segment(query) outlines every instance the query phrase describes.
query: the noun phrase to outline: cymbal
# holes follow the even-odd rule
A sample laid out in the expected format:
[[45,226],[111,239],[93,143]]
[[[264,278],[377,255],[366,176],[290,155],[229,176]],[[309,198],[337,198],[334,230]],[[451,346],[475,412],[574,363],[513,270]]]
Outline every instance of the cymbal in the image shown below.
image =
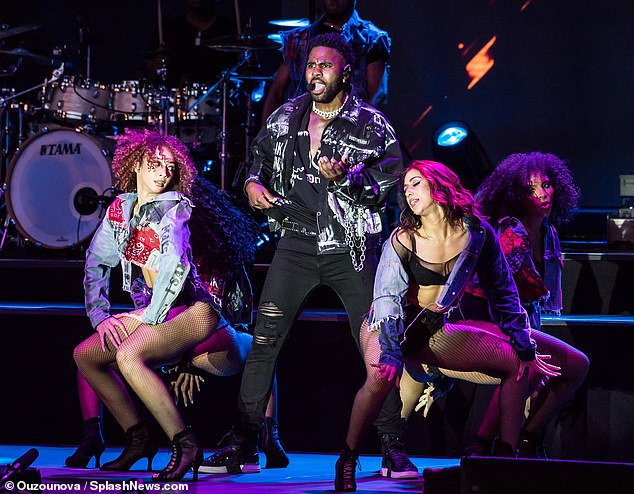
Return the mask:
[[19,26],[12,28],[10,28],[4,31],[0,31],[0,40],[28,32],[36,30],[41,28],[43,26],[36,24],[26,24],[28,25]]
[[260,69],[254,68],[248,68],[245,70],[238,70],[237,72],[233,72],[229,75],[231,80],[244,81],[269,81],[273,79],[273,75],[266,75],[262,73]]
[[224,36],[202,40],[202,44],[203,44],[210,48],[218,51],[239,52],[247,50],[250,51],[265,50],[278,49],[280,45],[277,43],[263,36],[247,35],[231,36]]
[[33,62],[41,65],[54,66],[64,63],[70,68],[75,65],[72,61],[64,60],[50,56],[36,54],[22,48],[16,48],[11,50],[0,50],[0,55],[7,55],[29,59]]
[[298,19],[285,19],[269,20],[268,23],[274,25],[281,27],[295,28],[296,27],[305,27],[310,25],[309,19],[305,18]]

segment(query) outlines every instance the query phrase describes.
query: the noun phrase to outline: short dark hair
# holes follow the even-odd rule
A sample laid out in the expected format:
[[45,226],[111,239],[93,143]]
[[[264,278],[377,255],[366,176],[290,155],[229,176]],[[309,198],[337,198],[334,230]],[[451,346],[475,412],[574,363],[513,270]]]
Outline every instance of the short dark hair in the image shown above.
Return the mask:
[[337,51],[343,58],[346,64],[352,66],[354,63],[355,57],[351,46],[340,34],[334,33],[326,33],[317,36],[311,40],[309,47],[309,53],[314,47],[321,46],[331,48]]

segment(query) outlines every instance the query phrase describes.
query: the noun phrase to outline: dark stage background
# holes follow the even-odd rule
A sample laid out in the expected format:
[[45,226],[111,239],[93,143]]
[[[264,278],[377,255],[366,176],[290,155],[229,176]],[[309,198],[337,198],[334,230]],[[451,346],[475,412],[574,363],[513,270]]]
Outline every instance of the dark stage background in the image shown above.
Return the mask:
[[[494,163],[510,153],[536,149],[555,153],[569,160],[582,191],[582,206],[619,206],[618,174],[633,174],[634,141],[630,135],[634,104],[631,89],[634,83],[634,3],[628,1],[580,2],[576,0],[398,0],[394,2],[358,0],[359,13],[390,33],[392,40],[390,99],[385,110],[413,157],[430,158],[431,135],[439,125],[453,119],[465,120],[474,130]],[[87,2],[78,0],[26,0],[19,2],[1,2],[0,21],[14,26],[32,22],[44,23],[44,29],[20,37],[27,49],[44,54],[55,46],[78,46],[79,20],[89,25],[93,39],[93,78],[110,83],[137,78],[143,52],[159,44],[151,39],[156,26],[156,0]],[[267,22],[272,19],[308,17],[310,0],[241,0],[240,5],[243,26],[251,18],[254,34],[266,34],[277,30]],[[493,66],[473,87],[465,65],[495,37],[482,62]],[[23,79],[40,81],[50,73],[47,68],[25,64]],[[177,0],[162,0],[165,18],[180,12],[184,2]],[[274,52],[260,55],[265,72],[272,74],[278,65]],[[220,12],[233,17],[233,1],[218,1]],[[323,2],[313,0],[318,13]]]
[[[626,1],[582,2],[571,0],[398,0],[394,2],[358,0],[359,14],[389,31],[392,38],[390,99],[385,111],[411,154],[418,158],[431,158],[431,135],[439,125],[455,118],[469,123],[494,163],[513,151],[542,150],[567,158],[582,190],[582,207],[614,207],[619,205],[618,175],[633,173],[634,140],[630,130],[634,107],[631,89],[634,82],[634,2]],[[0,319],[0,442],[74,443],[80,436],[80,416],[74,383],[73,347],[91,331],[86,317],[1,314]],[[289,450],[333,451],[341,447],[354,394],[364,376],[361,363],[345,323],[298,323],[284,348],[279,365],[281,434]],[[157,47],[151,37],[156,25],[156,1],[26,0],[0,3],[0,21],[11,26],[42,22],[44,28],[18,37],[25,49],[47,55],[56,46],[77,47],[79,22],[89,25],[93,39],[93,78],[109,84],[137,78],[143,51]],[[589,355],[593,363],[588,383],[566,413],[565,424],[550,432],[557,456],[634,460],[631,421],[634,391],[627,351],[633,342],[631,327],[612,329],[597,327],[573,328],[564,335]],[[469,416],[466,404],[474,397],[474,388],[467,386],[433,410],[428,422],[416,417],[410,439],[412,452],[431,454],[456,453],[462,439],[461,423],[473,428],[478,411]],[[0,272],[0,300],[54,300],[81,303],[81,270]],[[208,378],[207,388],[196,407],[186,411],[207,447],[212,447],[232,423],[239,378]],[[270,19],[308,17],[309,4],[306,0],[240,1],[243,24],[251,17],[255,34],[274,32]],[[599,303],[628,292],[626,277],[620,276],[618,290],[587,291],[602,274],[579,268],[590,284],[568,280],[568,297],[587,297],[570,301],[569,309],[605,313],[587,301]],[[49,77],[51,68],[25,63],[19,76],[0,82],[21,89]],[[490,68],[471,89],[466,64],[489,43],[488,53],[481,58]],[[274,51],[260,55],[264,73],[272,74],[279,63]],[[182,1],[163,0],[164,19],[181,11]],[[121,442],[121,434],[108,417],[107,432],[109,445]],[[218,2],[222,13],[233,15],[233,1]],[[330,306],[328,293],[321,293],[310,302]],[[623,269],[613,263],[603,270],[631,273],[631,262]],[[631,297],[616,313],[632,314]],[[15,48],[11,38],[0,49]],[[376,451],[376,437],[367,442]]]

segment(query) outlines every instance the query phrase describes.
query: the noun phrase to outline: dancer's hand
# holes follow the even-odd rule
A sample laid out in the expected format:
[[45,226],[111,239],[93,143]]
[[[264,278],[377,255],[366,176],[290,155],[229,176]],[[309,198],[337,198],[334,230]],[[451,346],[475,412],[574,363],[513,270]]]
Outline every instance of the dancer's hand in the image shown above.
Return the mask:
[[170,384],[170,385],[175,397],[175,404],[178,404],[180,399],[186,408],[189,404],[194,404],[193,396],[195,390],[200,392],[200,385],[205,382],[203,377],[199,375],[186,372],[181,372],[175,381]]
[[338,161],[334,158],[329,158],[325,156],[321,156],[318,160],[318,165],[321,173],[327,180],[339,181],[345,177],[349,166],[348,159],[348,155],[344,154],[341,158],[341,161]]
[[[119,347],[124,339],[129,335],[123,323],[117,318],[113,316],[110,316],[99,324],[96,328],[96,330],[99,335],[102,349],[105,353],[107,351],[106,344],[106,336],[115,348]],[[120,332],[124,335],[124,338],[121,337]]]
[[400,376],[396,367],[388,364],[371,364],[371,366],[377,369],[378,376],[382,379],[386,379],[389,381],[395,380],[395,382],[397,389],[400,389]]
[[534,369],[537,373],[552,377],[557,377],[561,375],[560,371],[561,367],[546,362],[546,360],[550,360],[551,355],[542,355],[537,353],[535,359],[535,360],[527,362],[520,362],[520,366],[518,371],[517,380],[521,380],[527,369]]
[[255,209],[267,209],[272,207],[275,200],[276,196],[269,191],[265,186],[257,182],[249,182],[247,185],[245,190],[251,207]]

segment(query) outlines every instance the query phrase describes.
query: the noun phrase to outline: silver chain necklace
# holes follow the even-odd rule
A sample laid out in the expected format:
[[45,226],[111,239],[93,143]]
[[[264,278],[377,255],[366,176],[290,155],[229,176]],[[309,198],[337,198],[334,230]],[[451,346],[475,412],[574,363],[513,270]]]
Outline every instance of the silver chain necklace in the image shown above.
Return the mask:
[[329,111],[325,111],[321,110],[316,107],[316,103],[317,102],[313,101],[312,106],[312,111],[319,116],[324,119],[329,120],[337,116],[341,111],[343,107],[346,103],[349,96],[346,94],[342,103],[341,106],[334,110]]

